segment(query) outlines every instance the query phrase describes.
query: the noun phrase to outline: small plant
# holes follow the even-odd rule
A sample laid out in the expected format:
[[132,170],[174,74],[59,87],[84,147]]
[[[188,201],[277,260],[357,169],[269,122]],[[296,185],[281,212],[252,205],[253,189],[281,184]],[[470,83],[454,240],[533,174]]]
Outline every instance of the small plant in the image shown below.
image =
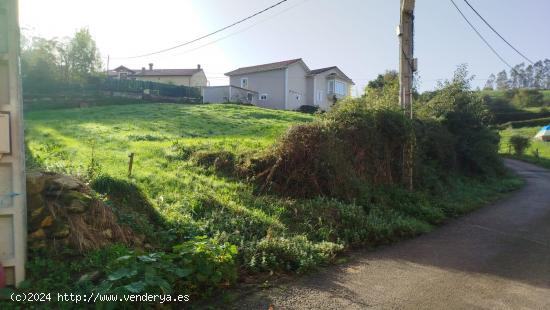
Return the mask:
[[314,114],[318,112],[320,110],[318,106],[306,105],[301,105],[296,111],[309,114]]
[[173,255],[160,252],[141,255],[130,252],[126,255],[122,256],[115,260],[107,267],[108,272],[106,280],[105,278],[96,289],[98,293],[102,294],[109,293],[116,293],[120,294],[129,293],[141,293],[146,292],[164,294],[171,294],[176,289],[181,289],[181,286],[185,280],[191,273],[191,269],[182,267],[175,264]]
[[173,249],[180,266],[184,266],[186,270],[190,271],[189,285],[191,289],[209,289],[221,286],[226,286],[236,281],[237,277],[237,265],[235,259],[238,251],[235,245],[228,243],[221,243],[215,238],[209,238],[205,236],[198,236],[193,239],[176,246]]
[[161,294],[170,294],[175,291],[183,291],[196,292],[200,289],[210,290],[233,283],[237,278],[237,267],[235,259],[237,252],[237,247],[229,243],[220,243],[217,239],[199,236],[174,247],[172,252],[159,252],[142,254],[131,251],[108,264],[106,277],[96,288],[97,293],[141,293],[145,292]]
[[529,138],[519,135],[515,135],[511,137],[510,138],[509,143],[513,148],[516,155],[523,155],[525,151],[531,144],[531,142]]
[[88,180],[92,180],[94,179],[101,174],[101,170],[102,168],[100,164],[96,158],[95,151],[96,143],[95,139],[90,141],[91,145],[91,156],[89,164],[86,170],[86,176]]

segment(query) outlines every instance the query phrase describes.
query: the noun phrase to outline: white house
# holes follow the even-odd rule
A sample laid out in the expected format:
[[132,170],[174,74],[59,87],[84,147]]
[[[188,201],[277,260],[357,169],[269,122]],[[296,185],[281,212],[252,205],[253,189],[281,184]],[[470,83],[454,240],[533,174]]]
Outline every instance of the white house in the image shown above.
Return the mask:
[[[304,105],[316,106],[327,111],[335,101],[350,95],[351,87],[355,83],[336,66],[312,70],[300,58],[290,60],[254,66],[240,68],[224,74],[230,78],[230,85],[225,88],[236,87],[251,91],[253,100],[249,102],[262,107],[277,109],[295,110]],[[206,97],[212,92],[209,86],[202,90]],[[216,96],[209,96],[211,101]],[[256,92],[258,97],[253,97]]]

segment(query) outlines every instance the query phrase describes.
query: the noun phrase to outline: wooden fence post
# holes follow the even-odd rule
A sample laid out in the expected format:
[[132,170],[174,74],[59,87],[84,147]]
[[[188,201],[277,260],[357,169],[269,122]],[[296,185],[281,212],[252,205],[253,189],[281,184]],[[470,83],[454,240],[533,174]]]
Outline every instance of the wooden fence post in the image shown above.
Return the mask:
[[132,172],[134,156],[135,155],[134,153],[130,153],[128,157],[129,157],[128,175],[128,177],[131,177],[132,176]]

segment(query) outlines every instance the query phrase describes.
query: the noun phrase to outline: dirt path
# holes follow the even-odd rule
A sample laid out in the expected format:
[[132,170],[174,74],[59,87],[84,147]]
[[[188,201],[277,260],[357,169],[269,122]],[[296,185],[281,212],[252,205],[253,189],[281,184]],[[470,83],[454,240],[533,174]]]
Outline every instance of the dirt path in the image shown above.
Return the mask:
[[550,309],[550,171],[517,161],[507,160],[506,164],[528,181],[525,187],[507,199],[457,220],[426,235],[369,253],[359,253],[349,264],[330,268],[287,285],[277,287],[249,296],[238,302],[238,309],[267,309],[272,304],[274,309],[492,309]]

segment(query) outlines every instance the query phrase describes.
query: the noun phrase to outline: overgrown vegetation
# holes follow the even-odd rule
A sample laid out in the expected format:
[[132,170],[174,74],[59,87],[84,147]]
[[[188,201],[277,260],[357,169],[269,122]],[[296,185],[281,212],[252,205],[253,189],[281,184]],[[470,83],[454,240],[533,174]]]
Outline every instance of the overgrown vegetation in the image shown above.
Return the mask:
[[515,153],[515,154],[520,156],[524,154],[525,150],[530,146],[531,142],[529,138],[524,136],[519,135],[515,135],[510,137],[509,142],[513,148]]
[[[173,104],[99,107],[27,113],[27,145],[31,156],[28,165],[84,177],[91,164],[91,138],[95,141],[94,159],[99,167],[90,181],[93,188],[104,196],[122,221],[144,235],[157,236],[158,243],[149,249],[130,249],[118,246],[70,259],[32,255],[29,269],[31,276],[25,287],[29,290],[47,289],[61,292],[68,287],[97,292],[165,292],[183,289],[198,298],[258,272],[304,272],[333,261],[340,252],[355,246],[376,246],[427,232],[450,218],[462,215],[493,200],[520,185],[518,179],[505,173],[497,155],[498,136],[487,127],[487,115],[480,97],[468,90],[467,73],[463,70],[430,97],[414,121],[405,118],[390,99],[391,91],[381,87],[375,95],[340,101],[332,112],[314,116],[293,112],[267,110],[254,107],[231,105],[182,106]],[[136,153],[132,178],[127,177],[127,154]],[[410,167],[413,171],[415,191],[408,191]],[[63,271],[61,275],[49,276],[54,264]]]
[[503,91],[484,91],[480,92],[483,96],[486,105],[492,114],[492,124],[503,124],[508,122],[523,121],[534,119],[545,118],[550,117],[550,112],[547,107],[550,106],[550,90],[518,89]]
[[[533,139],[542,126],[550,124],[550,121],[542,124],[530,127],[531,126],[524,126],[516,128],[511,127],[503,128],[500,132],[501,137],[500,153],[506,156],[526,161],[543,167],[550,168],[550,143]],[[528,146],[521,155],[515,154],[513,145],[509,142],[513,136],[521,136],[529,139],[529,144]]]

